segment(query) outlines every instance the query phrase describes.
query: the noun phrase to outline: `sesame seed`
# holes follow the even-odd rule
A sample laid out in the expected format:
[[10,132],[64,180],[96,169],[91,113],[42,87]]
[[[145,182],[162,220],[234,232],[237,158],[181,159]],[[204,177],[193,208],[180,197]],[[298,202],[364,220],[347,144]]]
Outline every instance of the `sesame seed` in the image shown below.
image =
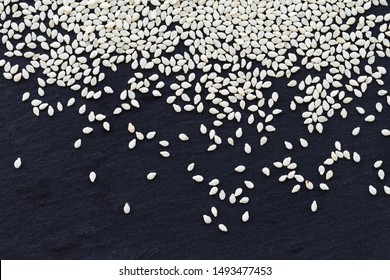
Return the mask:
[[227,227],[223,224],[219,224],[218,227],[220,230],[220,231],[224,232],[228,232],[228,231]]
[[313,213],[316,212],[318,208],[317,204],[318,203],[314,200],[311,205],[311,210]]
[[236,167],[235,170],[236,172],[241,173],[245,171],[246,167],[244,165],[240,165]]
[[212,221],[211,217],[207,215],[203,215],[203,219],[206,224],[210,224]]
[[246,210],[242,216],[242,220],[243,222],[247,222],[249,219],[249,212],[247,211]]
[[187,168],[188,173],[189,172],[193,171],[194,167],[195,167],[195,163],[190,163]]
[[300,190],[301,186],[298,184],[296,185],[292,188],[291,193],[296,193]]
[[211,212],[214,217],[217,217],[218,216],[218,212],[217,208],[213,206],[212,208],[211,206]]
[[196,175],[192,177],[194,181],[200,183],[201,181],[202,183],[204,179],[203,176],[200,175]]
[[147,178],[148,180],[152,180],[156,177],[157,173],[155,172],[151,172],[147,174]]
[[374,196],[377,194],[377,190],[374,186],[370,185],[369,188],[369,193]]
[[15,169],[19,169],[21,167],[22,163],[21,158],[19,157],[15,160],[14,165]]
[[95,182],[96,178],[96,173],[92,171],[91,173],[90,171],[89,178],[92,183]]
[[130,213],[130,207],[129,203],[126,202],[123,208],[123,210],[126,215]]

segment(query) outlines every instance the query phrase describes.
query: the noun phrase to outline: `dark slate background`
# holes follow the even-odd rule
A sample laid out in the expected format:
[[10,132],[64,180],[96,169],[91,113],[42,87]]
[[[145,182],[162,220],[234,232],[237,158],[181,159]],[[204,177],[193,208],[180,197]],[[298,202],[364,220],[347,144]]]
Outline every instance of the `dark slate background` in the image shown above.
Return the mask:
[[[225,143],[213,153],[204,152],[211,142],[199,133],[200,123],[211,124],[213,119],[207,114],[187,113],[177,114],[165,102],[165,98],[157,99],[150,95],[138,95],[142,108],[113,118],[109,117],[112,131],[108,133],[101,129],[99,123],[93,123],[94,132],[87,136],[81,134],[82,127],[89,125],[86,115],[80,116],[77,109],[85,102],[91,111],[109,114],[119,103],[119,93],[126,88],[132,71],[128,65],[121,65],[117,73],[107,73],[106,84],[114,85],[116,95],[98,100],[84,101],[76,92],[47,86],[44,100],[54,105],[59,100],[65,103],[73,95],[77,100],[76,104],[53,117],[44,114],[38,118],[33,115],[29,103],[20,102],[23,92],[29,91],[36,97],[36,78],[17,84],[0,79],[0,258],[5,259],[390,259],[390,197],[383,193],[383,184],[389,184],[388,177],[381,183],[372,164],[379,159],[384,160],[383,169],[389,174],[389,139],[380,135],[380,129],[389,127],[390,116],[386,98],[377,96],[376,91],[387,86],[371,85],[362,98],[349,104],[349,117],[344,121],[338,114],[325,125],[324,134],[309,135],[300,116],[306,108],[301,106],[293,113],[288,111],[289,102],[298,91],[284,86],[286,79],[278,80],[272,89],[263,93],[269,97],[274,89],[279,92],[280,100],[275,107],[284,109],[284,113],[275,118],[273,122],[278,131],[268,135],[269,141],[265,147],[259,148],[259,137],[254,126],[249,128],[243,120],[244,135],[233,148]],[[295,182],[281,183],[277,181],[282,172],[271,167],[271,177],[265,177],[261,172],[261,168],[290,155],[298,165],[297,171],[317,184],[324,181],[317,172],[317,167],[331,154],[335,140],[341,141],[345,149],[359,152],[362,157],[360,164],[342,160],[333,165],[334,177],[329,183],[330,192],[303,189],[295,195],[289,194]],[[229,204],[209,195],[207,181],[218,177],[227,194],[243,184],[243,180],[252,180],[256,186],[253,190],[243,190],[251,199],[247,206]],[[145,140],[130,152],[127,145],[132,138],[127,131],[127,122],[133,122],[143,133],[156,129],[157,135],[154,141]],[[361,106],[378,117],[374,124],[369,124],[354,110],[354,106]],[[202,214],[210,214],[210,206],[218,207],[219,215],[211,225],[204,225]],[[171,157],[167,159],[160,157],[158,140],[169,140]],[[227,122],[217,134],[225,136],[234,134],[237,124]],[[192,139],[186,143],[180,142],[177,137],[180,132],[186,132]],[[248,209],[252,219],[246,224],[241,223],[241,214]],[[201,174],[206,178],[203,184],[193,183],[191,176]],[[308,149],[300,148],[298,138],[305,137],[311,145]],[[242,149],[245,142],[251,143],[254,151],[247,156]],[[317,200],[319,207],[317,214],[310,213],[310,205],[313,199]],[[241,174],[234,173],[234,166],[245,164],[248,170]],[[23,162],[22,169],[14,170],[13,161],[20,156]],[[379,195],[372,197],[368,192],[369,183],[377,187]],[[131,205],[131,215],[124,215],[122,208],[127,200]],[[226,234],[219,232],[217,223],[225,223],[230,231]],[[159,173],[153,182],[147,181],[146,176],[151,170]],[[357,137],[351,137],[351,129],[361,125],[361,134]],[[90,184],[88,177],[90,171],[97,171],[97,181]],[[375,110],[375,102],[382,102],[385,110],[379,115]],[[82,136],[83,142],[80,150],[73,149],[74,141]],[[295,148],[291,151],[285,150],[283,140],[292,142]],[[197,163],[193,173],[187,173],[186,166],[193,161]],[[296,75],[294,79],[302,79],[307,72]],[[382,59],[382,66],[389,63]],[[170,93],[168,87],[163,93]]]

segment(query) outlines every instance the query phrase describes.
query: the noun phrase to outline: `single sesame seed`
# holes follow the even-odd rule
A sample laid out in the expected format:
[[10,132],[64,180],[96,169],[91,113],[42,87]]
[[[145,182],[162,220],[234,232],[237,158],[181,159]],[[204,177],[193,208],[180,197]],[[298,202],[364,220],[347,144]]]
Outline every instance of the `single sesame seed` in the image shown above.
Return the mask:
[[130,210],[130,206],[129,203],[126,202],[123,208],[123,210],[126,215],[129,214],[131,209]]
[[96,178],[96,173],[92,171],[91,173],[90,171],[89,178],[92,183],[95,182]]
[[246,210],[242,216],[242,221],[244,222],[248,222],[249,218],[249,212],[247,211]]
[[369,186],[369,193],[374,196],[377,194],[377,190],[374,186],[370,185]]
[[192,177],[194,181],[200,183],[201,181],[202,183],[204,179],[203,176],[200,175],[196,175]]
[[228,231],[227,227],[223,224],[219,224],[218,227],[220,230],[220,231],[224,232],[228,232]]
[[19,169],[21,167],[22,163],[21,158],[19,157],[15,160],[14,165],[15,169]]
[[203,215],[203,219],[206,224],[210,224],[212,221],[211,217],[207,215]]
[[157,173],[155,172],[151,172],[147,174],[147,178],[148,180],[152,180],[156,177]]
[[311,205],[311,210],[313,213],[316,212],[318,208],[317,204],[318,203],[314,200]]

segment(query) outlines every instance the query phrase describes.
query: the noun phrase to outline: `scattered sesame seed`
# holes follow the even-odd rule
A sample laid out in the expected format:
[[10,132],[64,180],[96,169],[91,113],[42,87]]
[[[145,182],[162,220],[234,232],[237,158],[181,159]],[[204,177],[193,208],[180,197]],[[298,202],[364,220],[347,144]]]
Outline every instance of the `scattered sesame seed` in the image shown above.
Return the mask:
[[123,208],[123,210],[126,215],[130,213],[130,207],[129,203],[126,202]]
[[369,193],[374,196],[377,194],[377,190],[374,186],[370,185],[369,188]]
[[227,227],[223,224],[219,224],[218,227],[220,230],[220,231],[224,232],[228,232],[228,231]]
[[91,173],[90,171],[89,178],[92,183],[95,182],[96,178],[96,173],[92,171]]
[[203,219],[206,224],[210,224],[212,221],[211,217],[207,215],[203,215]]
[[19,157],[15,160],[14,165],[15,169],[19,169],[21,167],[22,163],[21,158]]
[[311,205],[311,210],[313,213],[317,211],[318,205],[317,207],[317,202],[314,200]]
[[200,175],[196,175],[192,177],[194,181],[200,183],[201,181],[202,183],[204,179],[203,176]]
[[249,219],[249,212],[248,211],[244,212],[244,214],[242,216],[242,220],[243,222],[247,222]]
[[156,177],[157,173],[155,172],[151,172],[147,174],[147,178],[148,180],[152,180]]

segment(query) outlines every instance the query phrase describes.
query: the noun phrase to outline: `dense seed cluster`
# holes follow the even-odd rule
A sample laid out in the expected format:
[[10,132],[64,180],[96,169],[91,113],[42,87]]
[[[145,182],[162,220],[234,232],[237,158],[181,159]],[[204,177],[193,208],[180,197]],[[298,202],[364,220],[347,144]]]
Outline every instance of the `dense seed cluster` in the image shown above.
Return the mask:
[[[372,83],[383,85],[386,68],[376,64],[380,59],[390,57],[390,13],[376,16],[367,12],[375,6],[387,6],[386,0],[343,0],[276,0],[272,1],[256,0],[199,0],[193,1],[161,0],[48,0],[36,1],[0,0],[0,30],[1,40],[7,50],[0,61],[4,77],[15,82],[35,79],[38,85],[35,92],[25,92],[21,101],[30,102],[33,114],[38,117],[45,112],[51,116],[77,104],[79,114],[88,117],[80,137],[73,144],[76,149],[82,148],[82,138],[94,133],[93,123],[100,123],[102,128],[109,133],[116,116],[141,107],[139,99],[146,94],[161,98],[177,112],[207,113],[213,117],[212,127],[200,124],[199,132],[211,141],[205,152],[214,152],[225,142],[234,147],[244,132],[240,125],[226,139],[218,134],[218,129],[226,122],[246,123],[259,133],[258,146],[245,142],[240,148],[248,155],[268,143],[267,135],[277,130],[272,121],[281,114],[291,113],[277,108],[279,93],[272,87],[276,80],[286,81],[286,86],[293,89],[289,109],[294,112],[301,106],[305,106],[302,117],[309,133],[323,133],[325,123],[338,112],[345,120],[351,110],[356,110],[368,124],[374,122],[383,110],[381,101],[375,105],[375,113],[367,114],[364,108],[352,105],[355,100],[363,97]],[[278,178],[279,183],[293,181],[292,193],[297,193],[303,185],[309,191],[316,187],[312,181],[297,172],[297,163],[289,156],[273,163],[273,167],[286,172]],[[250,200],[246,193],[256,186],[251,180],[245,180],[234,192],[228,193],[219,184],[219,179],[209,180],[209,194],[229,203],[246,205]],[[360,153],[343,149],[337,140],[331,155],[317,168],[324,181],[317,185],[324,191],[330,190],[325,182],[333,178],[332,165],[340,159],[361,161]],[[111,86],[102,83],[105,79],[105,71],[116,71],[121,63],[130,65],[128,89],[116,93]],[[105,95],[118,96],[121,105],[112,109],[111,115],[89,110],[88,99],[98,100]],[[66,103],[45,101],[48,84],[66,88],[79,94],[78,98],[70,97]],[[156,137],[156,131],[141,132],[134,123],[129,122],[127,129],[132,137],[127,146],[131,151],[145,139],[151,140]],[[309,143],[305,138],[283,140],[284,148],[288,151],[309,147]],[[160,138],[160,156],[170,158],[169,141]],[[390,105],[390,96],[384,88],[376,93]],[[201,174],[193,174],[193,181],[202,184],[209,179]],[[181,131],[177,137],[183,142],[191,142],[190,137]],[[245,174],[247,166],[240,164],[235,167],[234,172]],[[249,212],[245,209],[240,216],[243,222],[249,222]],[[153,181],[158,173],[150,170],[145,177]],[[260,170],[266,177],[271,175],[271,167],[265,167]],[[211,216],[203,214],[205,224],[213,223]],[[98,175],[92,171],[88,179],[94,183]],[[351,132],[353,136],[358,136],[362,128],[356,127]],[[384,128],[380,131],[383,136],[390,136],[390,129]],[[378,169],[378,177],[384,181],[385,170]],[[218,228],[224,232],[228,231],[227,225],[219,223]],[[190,163],[186,169],[192,173],[195,169],[195,163]],[[371,184],[368,191],[374,196],[378,192]],[[318,211],[315,199],[311,205],[312,212]],[[16,169],[22,167],[19,157],[14,164]],[[127,215],[131,211],[127,202],[123,210]],[[212,216],[217,218],[217,208],[211,207]],[[390,194],[390,187],[384,186],[385,193]],[[298,72],[303,79],[293,78]],[[22,57],[26,63],[18,64]],[[377,161],[374,168],[381,168]],[[176,52],[179,47],[185,51]]]

